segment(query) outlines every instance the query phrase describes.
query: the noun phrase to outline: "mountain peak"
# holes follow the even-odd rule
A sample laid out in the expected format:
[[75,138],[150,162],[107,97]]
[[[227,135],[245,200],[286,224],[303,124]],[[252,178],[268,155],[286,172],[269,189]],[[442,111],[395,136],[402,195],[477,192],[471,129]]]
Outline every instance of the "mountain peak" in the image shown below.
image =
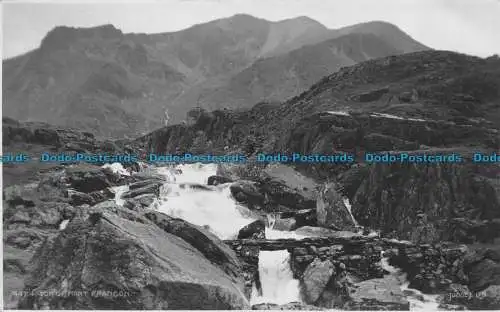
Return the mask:
[[327,29],[328,28],[319,22],[307,16],[299,16],[297,17],[296,17],[279,21],[277,23],[291,24],[291,23],[295,24],[299,24],[303,26],[310,26],[308,27],[314,26],[325,29]]
[[111,24],[106,24],[93,27],[84,28],[64,26],[56,26],[46,35],[41,44],[41,48],[62,49],[68,47],[71,43],[83,38],[93,38],[93,37],[106,39],[123,37],[123,32]]

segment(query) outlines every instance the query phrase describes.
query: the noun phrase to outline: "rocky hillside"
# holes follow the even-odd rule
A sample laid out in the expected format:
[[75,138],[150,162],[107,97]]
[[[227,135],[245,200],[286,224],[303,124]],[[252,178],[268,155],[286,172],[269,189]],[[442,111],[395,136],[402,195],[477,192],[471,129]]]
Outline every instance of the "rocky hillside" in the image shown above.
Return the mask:
[[[472,151],[496,152],[500,147],[500,62],[496,59],[483,59],[442,51],[431,51],[395,56],[366,62],[347,68],[325,78],[307,91],[281,105],[262,103],[249,110],[241,112],[221,111],[200,113],[195,124],[164,128],[136,141],[138,148],[160,152],[184,152],[237,153],[254,154],[258,152],[276,153],[329,154],[340,152],[355,153],[359,159],[364,152],[397,151],[408,151],[412,153],[459,153],[469,160]],[[489,233],[499,216],[498,212],[500,191],[498,180],[499,164],[474,165],[467,161],[462,164],[416,164],[412,165],[360,164],[296,164],[296,168],[319,180],[335,180],[338,188],[353,201],[353,213],[362,223],[386,232],[395,231],[401,239],[422,239],[432,242],[442,240],[469,241],[489,239],[481,233]],[[438,230],[426,236],[417,234],[421,229],[414,226],[423,216]],[[444,231],[443,224],[453,227]]]
[[[68,127],[74,127],[108,138],[120,138],[140,135],[162,126],[165,108],[169,108],[170,123],[183,121],[187,111],[198,104],[210,109],[220,107],[218,102],[228,88],[236,90],[227,101],[239,100],[231,106],[239,105],[250,106],[264,98],[283,100],[302,91],[319,78],[342,65],[349,65],[357,61],[397,53],[427,49],[418,43],[409,50],[405,33],[391,25],[385,24],[362,25],[350,31],[345,29],[331,30],[317,22],[303,17],[276,22],[271,22],[246,15],[235,16],[197,25],[178,32],[155,34],[125,34],[111,25],[87,28],[56,27],[45,36],[39,48],[23,55],[3,61],[3,114],[24,121],[41,121]],[[347,41],[338,51],[328,52],[329,43],[305,51],[297,50],[307,45],[315,45],[340,35],[363,34],[377,36],[378,40],[373,38],[354,42]],[[254,82],[253,91],[248,92],[245,88],[250,77],[248,73],[249,66],[262,78]],[[274,74],[261,66],[256,62],[275,63],[280,72]],[[283,78],[289,78],[288,71],[300,81],[282,86]],[[316,64],[308,64],[307,60],[316,55],[325,55]],[[294,52],[283,59],[261,60],[267,57],[278,57]],[[221,89],[223,94],[207,97],[217,89]],[[391,34],[391,41],[381,39],[386,32]],[[327,65],[333,60],[336,65]]]
[[196,101],[195,95],[199,97],[200,102],[206,107],[211,109],[230,108],[243,108],[250,107],[259,102],[264,101],[279,102],[297,95],[306,90],[323,77],[335,72],[342,67],[349,66],[371,59],[393,55],[401,54],[405,51],[399,49],[399,45],[391,45],[376,35],[355,33],[332,39],[313,45],[309,45],[285,54],[269,58],[259,59],[250,66],[216,86],[209,84],[195,88],[179,99],[183,107],[188,107],[187,102]]

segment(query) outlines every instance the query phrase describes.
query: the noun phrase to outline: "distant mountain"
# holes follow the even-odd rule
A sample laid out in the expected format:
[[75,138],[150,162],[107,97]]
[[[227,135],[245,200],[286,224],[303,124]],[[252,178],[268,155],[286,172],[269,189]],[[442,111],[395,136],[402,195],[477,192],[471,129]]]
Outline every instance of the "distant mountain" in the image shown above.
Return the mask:
[[260,103],[249,109],[236,110],[219,110],[204,113],[190,126],[181,125],[163,128],[135,141],[147,148],[160,152],[172,152],[181,145],[186,151],[203,148],[203,144],[208,149],[225,153],[229,150],[250,153],[257,151],[266,153],[291,152],[329,154],[333,150],[350,151],[354,148],[373,151],[408,150],[425,149],[432,147],[446,148],[457,147],[473,150],[477,148],[489,148],[497,151],[500,143],[500,59],[493,57],[484,59],[447,51],[436,51],[432,50],[386,57],[362,62],[342,69],[321,79],[306,91],[278,105],[271,103]]
[[278,102],[299,94],[310,87],[320,79],[346,66],[350,66],[366,60],[404,53],[403,47],[394,46],[379,37],[372,34],[353,33],[312,45],[308,45],[285,54],[273,57],[258,60],[249,67],[230,77],[226,81],[214,86],[208,82],[206,88],[192,88],[190,93],[179,99],[181,102],[180,107],[188,107],[187,103],[195,101],[197,96],[206,108],[210,109],[250,107],[261,101]]
[[121,138],[125,136],[136,136],[163,125],[164,110],[169,107],[170,123],[179,122],[185,118],[185,113],[198,104],[209,109],[227,105],[231,107],[249,106],[266,99],[281,101],[304,90],[321,77],[347,65],[371,58],[426,49],[394,26],[386,23],[370,23],[332,31],[315,21],[304,16],[275,23],[240,13],[234,16],[197,25],[181,31],[161,34],[125,34],[111,25],[88,28],[57,27],[48,33],[38,49],[3,62],[3,115],[26,121],[41,121],[64,126],[76,127],[106,137]]

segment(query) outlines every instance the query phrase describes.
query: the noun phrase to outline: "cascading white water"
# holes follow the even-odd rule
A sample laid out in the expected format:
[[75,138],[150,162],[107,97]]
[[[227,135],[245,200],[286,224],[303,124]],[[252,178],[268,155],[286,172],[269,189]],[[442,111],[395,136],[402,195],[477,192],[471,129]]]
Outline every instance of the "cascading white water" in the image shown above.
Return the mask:
[[101,167],[104,168],[110,168],[113,173],[117,173],[122,175],[129,176],[130,174],[123,166],[121,163],[114,163],[110,164],[106,164]]
[[287,250],[279,250],[275,251],[260,251],[259,258],[259,271],[262,288],[262,296],[258,295],[255,288],[252,293],[251,304],[266,303],[284,304],[296,301],[300,301],[299,281],[293,278],[293,274],[290,268],[289,259],[289,254]]
[[61,230],[61,231],[65,229],[68,224],[70,220],[68,219],[66,219],[62,221],[59,226],[59,230]]
[[[232,199],[228,183],[214,187],[210,190],[203,190],[192,188],[182,184],[201,184],[206,185],[209,177],[216,174],[217,165],[211,164],[206,165],[198,164],[186,164],[180,165],[175,168],[158,168],[158,172],[167,176],[171,182],[166,183],[162,190],[160,198],[160,204],[158,210],[173,217],[181,218],[187,221],[200,226],[206,226],[221,239],[230,239],[235,237],[240,229],[251,222],[256,220],[245,216],[240,211],[246,208],[241,206]],[[171,178],[172,174],[175,174],[175,182]]]
[[430,295],[424,294],[418,290],[409,288],[409,282],[406,277],[406,273],[404,273],[399,269],[389,264],[387,256],[385,258],[382,251],[381,256],[382,254],[381,264],[382,268],[390,273],[397,280],[401,283],[400,286],[401,289],[405,295],[406,299],[410,302],[410,310],[415,311],[438,311],[439,309],[438,295]]
[[123,194],[129,190],[129,186],[127,185],[121,185],[123,186],[119,186],[113,187],[111,188],[115,195],[115,197],[114,199],[116,204],[122,207],[125,201],[121,197]]
[[[162,167],[156,168],[157,172],[167,176],[170,182],[165,184],[161,193],[159,211],[171,216],[181,218],[187,221],[200,226],[208,226],[211,231],[222,239],[234,238],[242,227],[256,220],[247,214],[242,213],[246,208],[240,205],[232,198],[228,184],[219,185],[209,190],[202,190],[181,185],[186,184],[207,184],[208,177],[216,174],[217,165],[211,164],[207,165],[197,164],[185,164],[172,168]],[[255,290],[252,294],[251,304],[267,302],[271,303],[282,304],[294,301],[299,301],[299,282],[293,278],[289,263],[289,254],[287,250],[261,251],[259,255],[259,270],[263,294],[259,297]],[[293,238],[300,239],[306,236],[287,231],[279,231],[267,226],[266,231],[266,238],[272,239],[285,238]],[[272,217],[269,223],[273,226]]]
[[353,221],[355,226],[359,226],[358,222],[357,222],[352,213],[351,207],[352,208],[349,200],[346,196],[344,199],[343,197],[343,201]]

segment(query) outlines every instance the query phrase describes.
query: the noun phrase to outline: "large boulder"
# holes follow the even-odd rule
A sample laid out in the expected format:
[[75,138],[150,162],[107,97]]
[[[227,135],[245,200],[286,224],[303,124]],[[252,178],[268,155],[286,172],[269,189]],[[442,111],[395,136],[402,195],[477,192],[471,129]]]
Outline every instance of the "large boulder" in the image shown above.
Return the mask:
[[257,220],[247,225],[241,229],[240,230],[238,234],[237,239],[265,239],[265,231],[266,223],[262,220]]
[[232,249],[213,234],[204,228],[190,223],[178,218],[174,218],[156,211],[149,211],[144,214],[144,216],[166,232],[181,238],[199,251],[210,261],[220,267],[229,275],[236,278],[241,275],[241,273],[236,255]]
[[318,258],[316,258],[313,262],[309,264],[303,274],[301,281],[301,292],[304,299],[306,303],[310,304],[314,304],[320,297],[332,276],[335,274],[335,266],[331,261],[327,260],[323,261]]
[[67,182],[69,187],[73,188],[78,191],[85,193],[89,193],[95,191],[102,190],[112,186],[112,184],[109,180],[106,174],[108,171],[98,167],[85,164],[77,164],[79,165],[74,165],[67,168],[65,173]]
[[342,196],[338,191],[336,183],[326,183],[320,190],[316,205],[317,213],[317,221],[319,226],[339,230],[347,230],[355,228],[355,223],[346,205]]
[[[94,209],[87,218],[74,219],[58,236],[48,238],[38,250],[33,260],[33,273],[25,282],[25,290],[33,290],[31,297],[23,297],[19,307],[23,309],[47,308],[52,309],[199,309],[248,309],[249,305],[242,292],[242,281],[237,277],[229,275],[222,267],[209,260],[203,253],[188,242],[193,237],[182,225],[178,231],[184,233],[184,239],[169,233],[153,222],[133,212],[109,204],[105,209]],[[51,292],[73,294],[69,298],[51,294]]]
[[156,196],[160,196],[160,191],[162,184],[158,183],[152,183],[146,185],[139,188],[130,189],[130,190],[122,194],[121,198],[125,199],[134,198],[138,196],[144,195],[147,194],[152,194]]
[[261,209],[265,202],[265,197],[260,191],[256,182],[244,180],[240,180],[231,184],[230,189],[231,193],[236,200],[243,203],[247,204],[250,208],[254,208]]
[[220,184],[229,183],[233,182],[233,180],[227,177],[220,176],[216,175],[209,177],[207,183],[209,185],[213,185],[215,186]]

